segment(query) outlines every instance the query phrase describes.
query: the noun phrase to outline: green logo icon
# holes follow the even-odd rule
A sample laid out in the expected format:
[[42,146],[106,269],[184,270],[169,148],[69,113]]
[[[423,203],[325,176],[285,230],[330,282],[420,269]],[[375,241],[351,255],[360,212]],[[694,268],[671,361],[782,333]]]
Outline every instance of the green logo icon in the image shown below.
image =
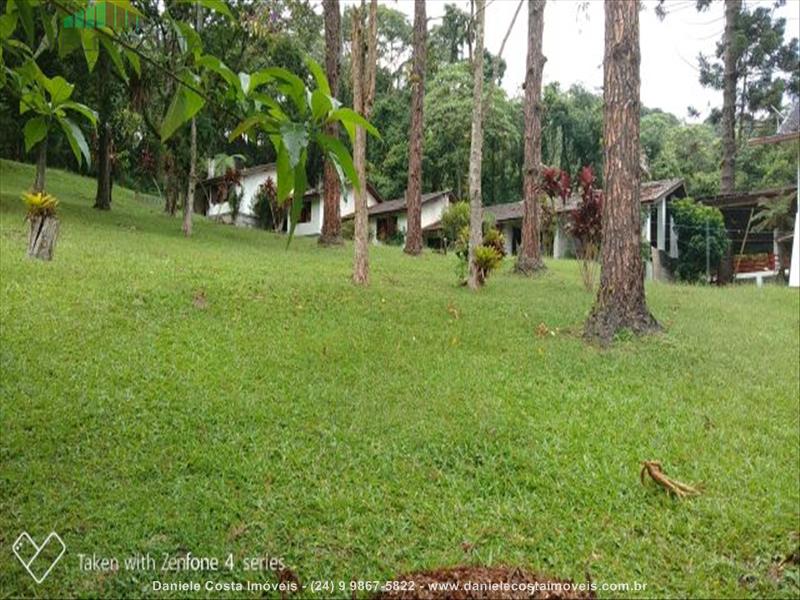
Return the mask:
[[89,2],[86,8],[66,17],[63,22],[63,28],[92,29],[107,27],[113,30],[119,30],[137,26],[139,22],[139,13],[131,5],[130,0],[99,0]]

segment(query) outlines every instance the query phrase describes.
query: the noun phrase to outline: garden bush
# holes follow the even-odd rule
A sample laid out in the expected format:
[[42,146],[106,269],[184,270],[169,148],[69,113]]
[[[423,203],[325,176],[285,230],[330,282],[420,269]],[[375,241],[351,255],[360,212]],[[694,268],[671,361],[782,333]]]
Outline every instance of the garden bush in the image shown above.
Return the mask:
[[[675,262],[675,272],[679,280],[691,282],[699,281],[705,276],[708,250],[708,261],[715,272],[720,262],[730,245],[723,216],[719,209],[703,205],[690,198],[684,198],[671,203],[672,217],[677,235],[678,257]],[[708,246],[705,238],[708,234]]]

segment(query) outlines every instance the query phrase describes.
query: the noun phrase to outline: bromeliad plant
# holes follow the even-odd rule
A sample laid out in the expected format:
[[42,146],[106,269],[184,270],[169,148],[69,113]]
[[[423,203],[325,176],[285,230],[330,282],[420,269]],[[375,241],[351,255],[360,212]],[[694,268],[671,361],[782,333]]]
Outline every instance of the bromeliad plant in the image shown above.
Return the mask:
[[22,199],[27,207],[27,218],[29,222],[29,234],[27,255],[31,258],[36,258],[44,260],[51,260],[52,258],[59,227],[55,212],[59,201],[53,196],[40,191],[22,194]]
[[47,217],[55,216],[58,200],[52,195],[42,192],[22,193],[22,199],[27,208],[27,215],[29,219],[42,216]]
[[[308,187],[306,165],[310,146],[314,143],[335,167],[343,186],[348,179],[356,190],[366,183],[359,181],[350,152],[339,139],[325,133],[326,126],[332,123],[341,123],[354,144],[356,128],[361,127],[374,136],[379,137],[377,130],[365,119],[352,109],[344,107],[331,94],[330,86],[322,69],[313,59],[307,58],[306,64],[315,81],[316,87],[311,90],[301,78],[280,67],[267,68],[251,74],[239,73],[240,101],[249,108],[250,116],[243,120],[228,137],[232,140],[256,130],[265,133],[274,147],[277,158],[277,198],[292,197],[288,244],[291,240],[302,209],[303,198]],[[275,94],[269,95],[259,89],[268,84]]]

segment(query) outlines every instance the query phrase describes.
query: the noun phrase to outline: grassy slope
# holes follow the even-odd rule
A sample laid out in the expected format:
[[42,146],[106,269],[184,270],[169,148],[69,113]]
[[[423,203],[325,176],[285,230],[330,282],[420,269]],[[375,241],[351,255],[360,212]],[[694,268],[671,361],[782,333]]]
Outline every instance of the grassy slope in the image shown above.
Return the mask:
[[[37,537],[56,529],[69,550],[48,581],[37,587],[7,551],[0,552],[0,596],[146,594],[153,574],[100,575],[78,571],[78,552],[121,557],[138,552],[283,556],[302,579],[383,579],[401,571],[466,562],[518,565],[583,581],[585,571],[597,582],[645,582],[657,596],[770,594],[797,596],[797,569],[775,584],[766,574],[773,556],[793,550],[800,525],[799,293],[778,287],[713,289],[650,284],[648,302],[668,333],[645,340],[620,341],[609,351],[586,346],[576,334],[593,298],[582,290],[575,264],[560,260],[536,281],[501,273],[478,296],[454,286],[454,258],[430,254],[412,260],[393,247],[371,249],[373,286],[362,291],[350,285],[351,248],[320,250],[312,240],[300,239],[284,252],[284,238],[198,221],[193,239],[183,239],[178,222],[126,190],[116,188],[113,211],[103,214],[92,210],[93,181],[50,170],[48,189],[62,200],[62,231],[52,264],[25,260],[25,227],[19,193],[34,179],[31,167],[0,162],[0,546],[7,549],[22,528]],[[705,482],[704,496],[681,504],[638,482],[638,460],[659,458],[677,479]],[[562,330],[552,338],[536,336],[539,322]],[[192,302],[200,289],[208,301],[203,311]],[[237,571],[233,579],[259,579]]]

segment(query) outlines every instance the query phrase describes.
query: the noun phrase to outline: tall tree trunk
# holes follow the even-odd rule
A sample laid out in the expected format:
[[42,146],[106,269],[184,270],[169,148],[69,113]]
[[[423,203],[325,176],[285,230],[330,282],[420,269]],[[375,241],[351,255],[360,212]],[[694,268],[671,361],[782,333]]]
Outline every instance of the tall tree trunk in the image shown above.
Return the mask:
[[523,215],[521,247],[516,266],[516,272],[528,275],[545,268],[541,258],[539,238],[539,207],[537,199],[540,184],[542,155],[541,148],[541,90],[544,64],[546,60],[542,51],[545,0],[528,0],[528,44],[526,68],[524,116],[524,164],[523,187]]
[[408,180],[406,193],[407,201],[407,226],[405,252],[411,255],[419,255],[422,249],[421,210],[421,190],[423,141],[423,113],[424,83],[427,47],[427,26],[425,0],[415,0],[413,44],[413,66],[411,76],[412,95],[411,100],[411,117],[409,147]]
[[97,81],[98,95],[100,99],[99,130],[97,161],[98,170],[97,174],[96,195],[94,208],[101,210],[110,210],[112,198],[112,172],[111,155],[112,143],[110,119],[111,115],[111,99],[107,87],[111,76],[107,54],[104,49],[100,51],[98,76]]
[[[377,60],[377,0],[370,0],[368,24],[365,32],[364,23],[365,4],[363,0],[360,7],[353,15],[352,69],[354,102],[354,109],[365,118],[369,119],[375,92],[375,75]],[[366,132],[363,127],[357,126],[353,151],[355,167],[360,183],[359,189],[355,191],[354,258],[353,280],[355,284],[366,285],[369,281],[368,244],[369,238],[367,204],[366,151]]]
[[644,272],[640,249],[640,171],[639,158],[640,136],[640,82],[639,3],[626,0],[610,0],[605,3],[604,110],[604,171],[605,199],[603,204],[602,229],[601,281],[594,307],[586,323],[585,336],[607,344],[618,331],[627,329],[640,334],[659,329],[658,325],[646,306],[644,284]]
[[[317,242],[323,245],[341,245],[340,184],[337,172],[331,161],[326,159],[324,164],[323,179],[323,220],[321,234]],[[341,21],[339,0],[323,0],[326,53],[326,72],[332,95],[338,96],[339,86],[339,76],[341,56]],[[335,122],[326,126],[325,133],[334,137],[338,136],[338,126]]]
[[476,0],[475,19],[475,46],[473,54],[473,109],[472,116],[469,173],[470,221],[470,230],[468,256],[469,268],[468,284],[471,289],[476,290],[483,284],[482,277],[475,258],[477,249],[482,243],[482,224],[483,216],[481,188],[483,133],[482,129],[483,107],[483,62],[485,7],[485,0]]
[[[190,133],[190,148],[188,186],[184,204],[182,229],[184,236],[189,237],[192,235],[192,222],[194,210],[194,203],[195,191],[197,184],[197,137],[196,118],[191,118]],[[195,31],[199,33],[201,28],[202,10],[201,6],[198,2],[195,6]]]
[[720,190],[722,194],[733,193],[735,189],[735,163],[736,155],[735,122],[737,82],[737,58],[734,45],[736,25],[739,13],[741,12],[742,0],[726,0],[725,7],[725,24],[723,36],[723,54],[724,72],[723,103],[721,124],[723,153]]
[[185,236],[189,238],[192,234],[192,218],[194,210],[194,194],[197,183],[196,170],[197,148],[197,138],[196,119],[192,118],[191,122],[190,139],[190,159],[188,183],[188,188],[184,204],[182,229]]
[[46,136],[38,145],[35,179],[33,186],[33,193],[40,193],[44,191],[45,187],[45,183],[47,159],[47,153],[48,137]]

